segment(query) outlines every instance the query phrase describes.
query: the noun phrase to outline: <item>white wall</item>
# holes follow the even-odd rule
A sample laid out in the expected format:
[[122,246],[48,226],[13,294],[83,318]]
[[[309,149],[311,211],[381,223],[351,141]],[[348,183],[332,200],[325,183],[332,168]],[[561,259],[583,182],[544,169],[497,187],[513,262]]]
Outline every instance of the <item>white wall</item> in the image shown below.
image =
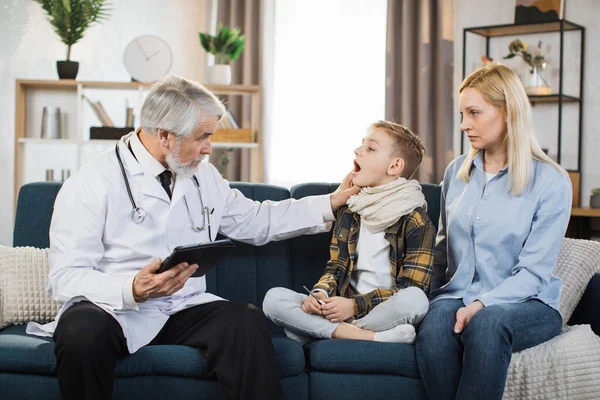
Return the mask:
[[[597,155],[600,150],[600,76],[594,67],[600,58],[600,1],[594,0],[566,0],[565,19],[585,27],[583,120],[582,131],[582,177],[581,206],[588,207],[591,188],[600,187],[600,164]],[[502,0],[455,0],[455,20],[454,74],[455,88],[454,92],[455,106],[455,153],[458,154],[460,142],[459,118],[456,94],[462,80],[462,64],[463,28],[468,27],[507,24],[514,23],[514,1]],[[534,120],[537,136],[542,147],[550,147],[550,156],[556,153],[557,106],[551,105],[541,106],[537,104],[534,108]],[[565,167],[574,169],[576,165],[576,142],[578,118],[576,107],[571,105],[563,108],[563,139],[566,143],[563,147],[562,162]],[[579,79],[578,53],[579,47],[578,34],[565,37],[565,61],[564,88],[566,94],[578,95]],[[535,46],[538,40],[550,46],[548,59],[549,67],[546,74],[553,92],[557,92],[558,72],[558,33],[521,36],[531,46]],[[472,50],[477,46],[474,39],[468,39],[466,70],[468,75],[480,55],[485,53],[485,47],[478,47],[481,51]],[[508,43],[516,37],[491,39],[491,54],[496,59],[508,53]],[[526,65],[520,58],[502,61],[519,72],[523,78],[527,72]]]
[[[205,62],[205,53],[199,42],[198,33],[207,30],[210,0],[112,0],[112,17],[102,24],[92,26],[85,34],[82,40],[72,47],[71,60],[80,62],[78,80],[121,81],[131,80],[122,62],[124,49],[135,36],[146,34],[154,34],[164,39],[173,51],[173,64],[170,72],[194,80],[202,81]],[[0,132],[0,191],[0,245],[12,245],[13,217],[13,208],[15,84],[15,79],[57,79],[55,61],[65,59],[66,48],[58,39],[40,6],[32,0],[0,0],[0,82],[0,119],[3,128]]]

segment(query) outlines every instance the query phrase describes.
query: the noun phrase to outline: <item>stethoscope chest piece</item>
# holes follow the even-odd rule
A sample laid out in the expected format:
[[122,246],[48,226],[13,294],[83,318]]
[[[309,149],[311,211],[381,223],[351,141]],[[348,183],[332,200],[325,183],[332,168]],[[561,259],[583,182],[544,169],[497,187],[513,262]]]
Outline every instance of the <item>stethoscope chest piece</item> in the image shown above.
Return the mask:
[[140,207],[136,207],[133,211],[132,216],[132,220],[137,224],[141,224],[144,220],[146,216],[145,210],[144,209]]

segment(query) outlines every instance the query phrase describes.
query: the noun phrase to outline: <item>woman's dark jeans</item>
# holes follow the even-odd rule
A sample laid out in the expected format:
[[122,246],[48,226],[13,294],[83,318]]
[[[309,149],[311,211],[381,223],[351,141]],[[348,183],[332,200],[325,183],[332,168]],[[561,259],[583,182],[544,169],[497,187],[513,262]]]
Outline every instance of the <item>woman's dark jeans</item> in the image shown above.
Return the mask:
[[416,351],[418,368],[429,398],[433,400],[458,399],[462,400],[469,399],[502,399],[512,353],[535,346],[558,335],[562,327],[562,319],[558,311],[537,300],[530,300],[523,303],[510,303],[491,305],[478,311],[461,334],[455,334],[453,330],[458,309],[464,306],[461,299],[443,299],[432,303],[428,312],[421,324],[417,338]]

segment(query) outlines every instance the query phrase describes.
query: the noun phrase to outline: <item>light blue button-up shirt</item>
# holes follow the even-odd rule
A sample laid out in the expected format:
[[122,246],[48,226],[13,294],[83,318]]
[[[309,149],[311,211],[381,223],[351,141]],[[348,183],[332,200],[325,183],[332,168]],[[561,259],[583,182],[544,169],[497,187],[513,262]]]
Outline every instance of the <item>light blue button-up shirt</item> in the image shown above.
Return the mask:
[[443,181],[441,211],[431,286],[433,301],[444,298],[462,298],[466,306],[479,299],[486,307],[498,303],[516,303],[536,298],[558,310],[562,284],[560,279],[553,274],[561,245],[570,216],[572,193],[570,178],[545,162],[532,161],[532,177],[526,189],[521,195],[516,196],[510,193],[508,167],[501,170],[488,182],[483,166],[481,152],[474,158],[469,183],[457,177],[457,173],[467,155],[455,159],[447,168]]

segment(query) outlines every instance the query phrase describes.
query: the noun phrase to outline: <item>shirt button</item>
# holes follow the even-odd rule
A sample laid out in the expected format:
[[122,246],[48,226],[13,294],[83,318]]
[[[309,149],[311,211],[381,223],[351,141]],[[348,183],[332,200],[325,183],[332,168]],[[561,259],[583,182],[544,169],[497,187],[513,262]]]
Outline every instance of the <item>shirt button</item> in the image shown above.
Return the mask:
[[489,195],[489,193],[485,193],[485,197],[488,197]]
[[476,220],[479,221],[480,219],[479,215],[477,218],[476,216]]

